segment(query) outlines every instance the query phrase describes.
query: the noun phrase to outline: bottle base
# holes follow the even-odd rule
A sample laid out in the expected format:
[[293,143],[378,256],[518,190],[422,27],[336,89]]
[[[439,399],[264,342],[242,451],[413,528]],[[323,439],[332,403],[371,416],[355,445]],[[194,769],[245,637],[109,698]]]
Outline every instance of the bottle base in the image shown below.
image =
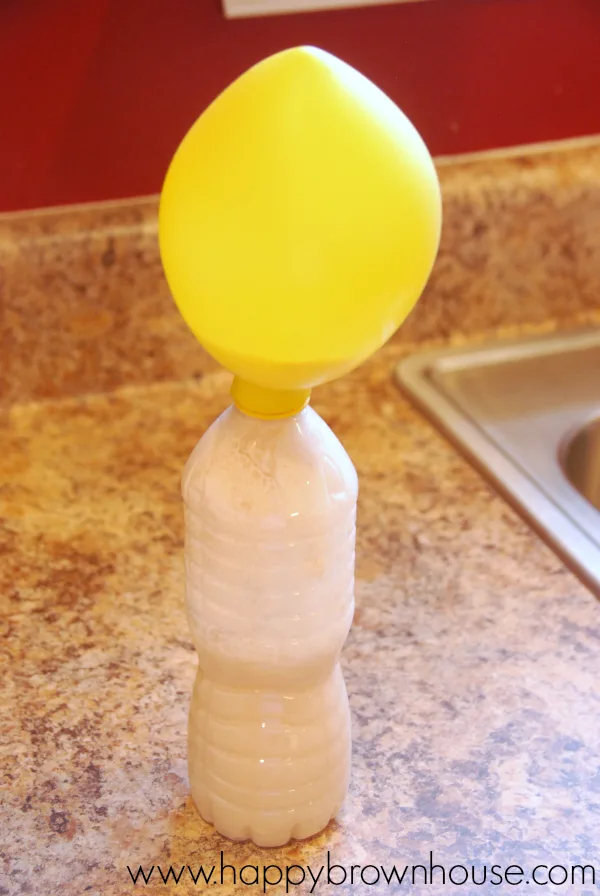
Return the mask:
[[217,833],[234,842],[251,842],[258,847],[265,848],[283,847],[292,841],[309,839],[321,833],[340,812],[343,801],[324,814],[315,813],[312,817],[297,820],[290,824],[289,820],[269,814],[259,819],[249,820],[246,812],[237,811],[230,805],[219,806],[219,800],[212,800],[203,795],[196,796],[192,790],[192,799],[198,813],[205,822],[212,825]]

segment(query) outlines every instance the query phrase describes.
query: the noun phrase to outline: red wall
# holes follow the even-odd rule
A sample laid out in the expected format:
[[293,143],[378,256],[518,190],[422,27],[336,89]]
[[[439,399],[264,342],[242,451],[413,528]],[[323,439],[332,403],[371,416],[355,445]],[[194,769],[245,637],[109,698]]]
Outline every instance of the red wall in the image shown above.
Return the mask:
[[443,0],[347,10],[229,21],[223,18],[219,0],[0,0],[0,208],[5,210],[158,192],[169,157],[193,120],[225,85],[259,58],[293,44],[311,43],[335,53],[364,72],[390,94],[413,120],[435,154],[461,152],[600,132],[600,0]]

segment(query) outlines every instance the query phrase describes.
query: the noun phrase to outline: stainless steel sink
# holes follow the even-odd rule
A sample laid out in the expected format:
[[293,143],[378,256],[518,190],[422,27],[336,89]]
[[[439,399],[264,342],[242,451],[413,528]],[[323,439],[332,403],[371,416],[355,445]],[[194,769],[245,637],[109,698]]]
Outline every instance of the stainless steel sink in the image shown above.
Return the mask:
[[577,431],[564,441],[559,456],[562,467],[571,484],[600,512],[600,417],[596,417],[583,425]]
[[581,579],[600,598],[600,330],[573,334],[538,338],[469,349],[448,349],[418,354],[405,359],[396,370],[399,384],[431,420],[448,436],[514,506]]

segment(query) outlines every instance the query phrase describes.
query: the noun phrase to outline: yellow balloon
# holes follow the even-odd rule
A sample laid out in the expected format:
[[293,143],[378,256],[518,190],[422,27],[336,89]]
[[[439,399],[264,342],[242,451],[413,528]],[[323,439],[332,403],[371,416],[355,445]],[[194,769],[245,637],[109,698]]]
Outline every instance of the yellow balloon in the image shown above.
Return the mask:
[[258,63],[229,86],[196,121],[179,146],[166,175],[160,201],[159,233],[162,261],[172,294],[187,324],[210,354],[236,375],[234,395],[242,406],[262,417],[291,413],[306,401],[310,388],[348,372],[380,347],[407,317],[426,284],[438,249],[441,224],[441,200],[438,180],[430,154],[414,126],[388,97],[360,73],[332,55],[310,46],[285,50]]

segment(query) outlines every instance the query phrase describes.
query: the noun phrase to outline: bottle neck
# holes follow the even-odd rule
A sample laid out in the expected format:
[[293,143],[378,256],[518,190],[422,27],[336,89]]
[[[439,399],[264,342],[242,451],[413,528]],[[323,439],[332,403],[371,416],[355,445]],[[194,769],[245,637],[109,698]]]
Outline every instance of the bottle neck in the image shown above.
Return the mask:
[[293,416],[303,410],[309,402],[311,389],[296,389],[292,390],[264,388],[235,376],[231,389],[231,394],[236,407],[246,415],[262,419],[278,419]]

